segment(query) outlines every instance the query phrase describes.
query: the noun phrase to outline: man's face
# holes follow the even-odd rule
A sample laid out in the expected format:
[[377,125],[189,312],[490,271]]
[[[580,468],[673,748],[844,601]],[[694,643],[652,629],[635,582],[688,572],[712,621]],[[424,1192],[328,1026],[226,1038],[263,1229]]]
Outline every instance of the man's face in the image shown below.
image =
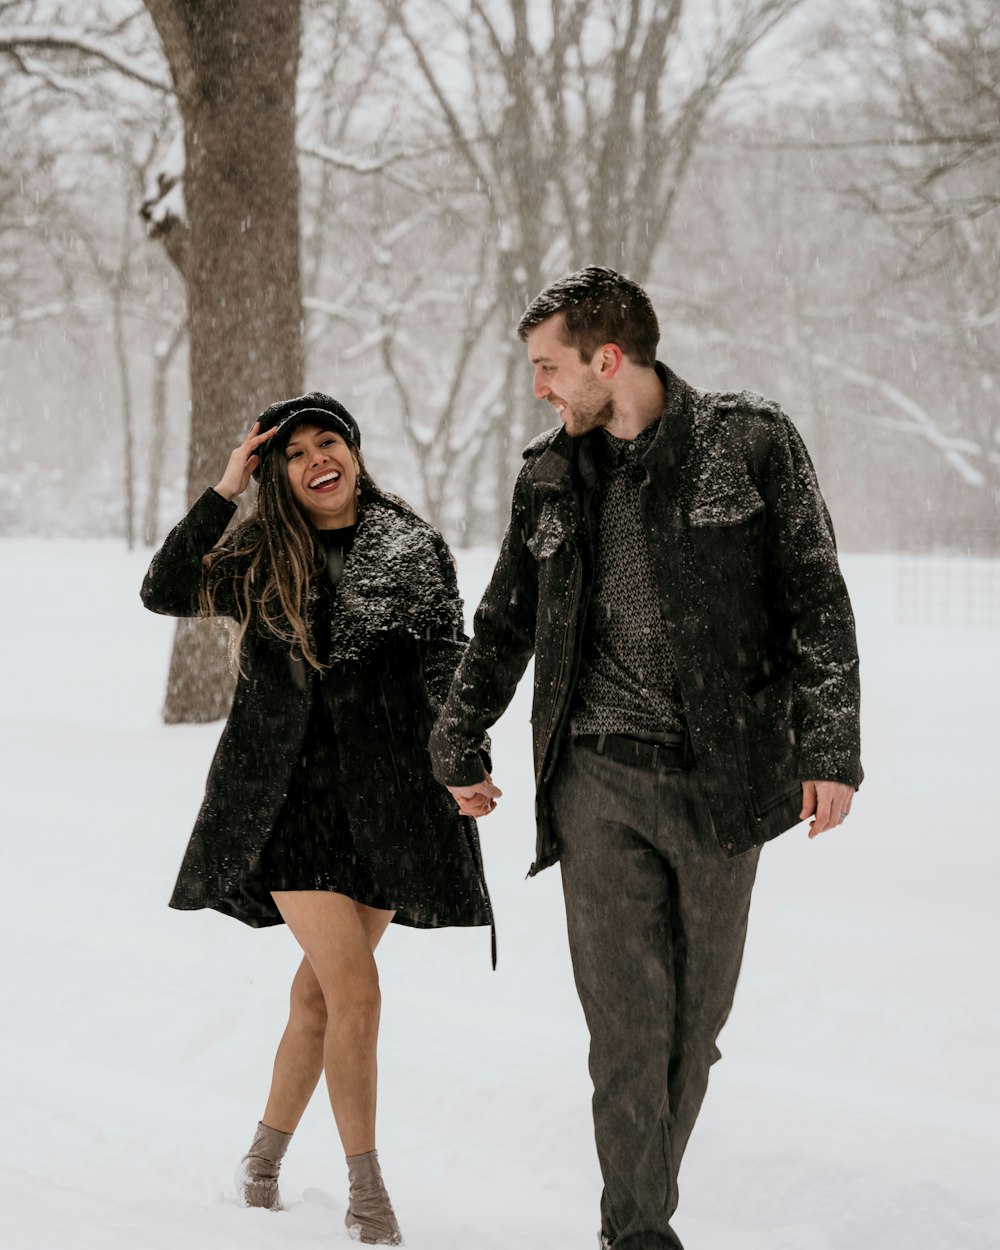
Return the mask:
[[530,329],[526,341],[529,358],[534,368],[534,396],[545,400],[555,408],[569,435],[579,437],[596,428],[608,426],[614,412],[611,387],[600,375],[601,351],[596,351],[590,363],[585,363],[576,348],[565,340],[564,313],[558,313]]

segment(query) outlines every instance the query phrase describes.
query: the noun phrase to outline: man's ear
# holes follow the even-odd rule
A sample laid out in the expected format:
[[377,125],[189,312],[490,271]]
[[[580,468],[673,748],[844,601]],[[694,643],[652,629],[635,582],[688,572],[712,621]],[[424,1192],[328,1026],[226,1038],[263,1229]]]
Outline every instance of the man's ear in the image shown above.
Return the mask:
[[606,343],[597,349],[591,362],[597,365],[597,371],[602,378],[608,379],[616,375],[624,359],[624,354],[619,346],[613,343]]

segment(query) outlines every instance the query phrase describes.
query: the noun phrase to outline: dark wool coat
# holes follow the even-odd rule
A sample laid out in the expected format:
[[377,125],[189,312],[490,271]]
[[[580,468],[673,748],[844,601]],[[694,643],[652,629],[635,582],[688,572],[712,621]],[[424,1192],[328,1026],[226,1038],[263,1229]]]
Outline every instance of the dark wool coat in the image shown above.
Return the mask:
[[[642,460],[648,476],[640,488],[640,509],[664,622],[674,650],[697,771],[720,844],[731,856],[746,851],[798,823],[803,779],[860,784],[858,659],[851,607],[837,561],[832,528],[806,449],[779,406],[754,394],[698,392],[658,363],[667,398],[659,430]],[[430,742],[437,778],[448,785],[469,785],[483,776],[476,743],[506,708],[531,655],[535,660],[532,722],[538,838],[533,874],[560,857],[547,805],[577,671],[584,618],[593,581],[597,479],[589,436],[573,439],[560,426],[531,443],[514,491],[511,520],[491,582],[476,613],[474,633]]]
[[[331,684],[340,773],[330,779],[350,826],[353,841],[385,896],[402,901],[394,920],[417,927],[490,924],[492,919],[475,823],[460,816],[449,794],[433,779],[426,741],[466,642],[452,556],[440,535],[393,497],[368,493],[362,499],[356,538],[333,596],[330,667],[325,681]],[[204,801],[182,864],[170,906],[182,909],[214,908],[255,927],[281,922],[273,901],[258,879],[259,860],[284,801],[292,771],[301,754],[313,699],[318,696],[319,674],[252,620],[242,647],[243,672],[208,777]],[[220,541],[236,507],[209,489],[168,537],[151,563],[140,593],[147,609],[174,616],[197,616],[202,557]],[[223,583],[216,597],[221,614],[236,616],[237,607],[231,584]],[[313,591],[311,612],[320,597]]]

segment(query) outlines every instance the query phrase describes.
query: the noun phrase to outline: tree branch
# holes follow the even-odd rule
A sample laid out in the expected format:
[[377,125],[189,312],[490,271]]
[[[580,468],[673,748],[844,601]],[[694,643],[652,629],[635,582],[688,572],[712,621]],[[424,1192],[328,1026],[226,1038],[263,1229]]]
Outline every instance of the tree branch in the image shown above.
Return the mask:
[[[841,377],[879,394],[907,417],[906,432],[918,435],[942,453],[944,460],[969,484],[980,489],[985,483],[984,473],[966,459],[969,454],[983,455],[983,449],[970,441],[955,439],[940,428],[926,409],[911,397],[881,377],[823,353],[803,348],[802,353],[817,367],[837,374]],[[781,356],[785,354],[785,345],[763,340],[750,339],[741,336],[738,341],[741,348],[754,350],[766,355]],[[729,344],[734,342],[734,338],[722,330],[714,330],[705,337]]]
[[153,71],[141,62],[118,50],[112,43],[90,34],[81,28],[38,26],[0,27],[0,52],[14,53],[23,48],[77,52],[97,59],[131,79],[159,92],[170,93],[174,89],[168,75]]
[[456,113],[424,53],[422,46],[412,32],[405,18],[402,2],[394,7],[393,17],[416,60],[419,68],[427,84],[438,103],[448,128],[475,177],[479,179],[484,187],[491,187],[495,181],[477,157],[470,139],[466,134]]

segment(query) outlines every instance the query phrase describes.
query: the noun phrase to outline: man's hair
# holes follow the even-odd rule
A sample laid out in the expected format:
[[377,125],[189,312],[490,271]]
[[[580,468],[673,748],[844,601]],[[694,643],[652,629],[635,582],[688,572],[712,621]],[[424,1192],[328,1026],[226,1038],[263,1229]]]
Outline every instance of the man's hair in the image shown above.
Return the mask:
[[606,343],[615,343],[635,364],[651,367],[655,364],[659,332],[657,317],[647,294],[637,283],[608,267],[587,266],[560,279],[546,288],[530,302],[517,327],[518,336],[525,341],[530,330],[556,314],[563,313],[567,341],[575,347],[584,361],[588,362],[599,347]]

